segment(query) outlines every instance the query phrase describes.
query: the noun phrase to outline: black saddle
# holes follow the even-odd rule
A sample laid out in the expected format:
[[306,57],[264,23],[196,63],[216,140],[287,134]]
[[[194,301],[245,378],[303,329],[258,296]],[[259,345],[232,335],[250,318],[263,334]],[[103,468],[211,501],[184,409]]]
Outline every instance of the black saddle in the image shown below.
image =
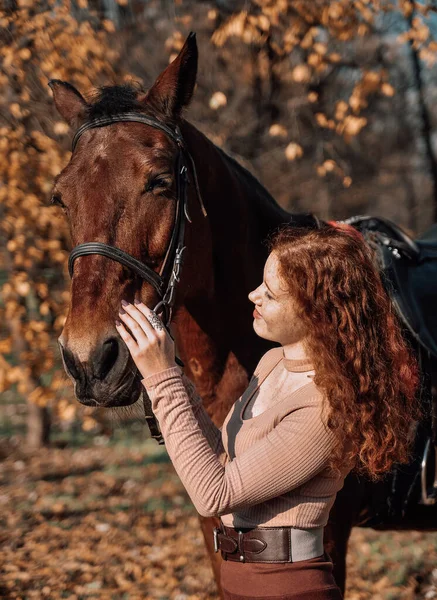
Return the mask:
[[437,358],[437,224],[435,224],[420,237],[414,240],[396,224],[389,220],[381,217],[358,216],[342,221],[352,225],[361,232],[372,246],[376,248],[384,276],[384,280],[396,309],[400,317],[413,336],[428,352]]

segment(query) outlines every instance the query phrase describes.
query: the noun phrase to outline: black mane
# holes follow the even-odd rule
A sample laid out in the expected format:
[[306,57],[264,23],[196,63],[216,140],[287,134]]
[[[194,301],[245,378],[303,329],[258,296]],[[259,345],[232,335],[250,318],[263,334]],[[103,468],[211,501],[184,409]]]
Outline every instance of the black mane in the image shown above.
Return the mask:
[[107,86],[101,86],[89,100],[87,111],[87,118],[90,120],[103,117],[110,117],[123,112],[137,112],[142,111],[144,107],[137,99],[138,95],[145,92],[143,88],[138,84],[137,85],[129,83],[121,85]]

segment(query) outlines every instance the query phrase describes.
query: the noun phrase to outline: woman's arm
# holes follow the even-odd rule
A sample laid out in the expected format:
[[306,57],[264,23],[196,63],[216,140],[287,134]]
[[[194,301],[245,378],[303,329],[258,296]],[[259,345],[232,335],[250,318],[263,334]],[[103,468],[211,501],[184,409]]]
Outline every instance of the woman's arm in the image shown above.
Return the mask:
[[[219,459],[222,464],[225,460],[226,454],[222,441],[221,429],[216,426],[206,411],[202,403],[202,398],[198,393],[192,381],[182,373],[179,367],[171,367],[153,376],[154,379],[159,377],[159,380],[164,380],[175,375],[180,375],[189,401],[192,407],[193,413],[202,432],[214,453]],[[149,392],[146,381],[152,378],[141,379],[143,384]]]
[[143,379],[143,383],[148,391],[154,412],[158,419],[171,460],[198,512],[204,516],[219,516],[249,506],[255,505],[285,493],[305,483],[325,467],[331,452],[333,440],[332,434],[324,425],[321,418],[322,396],[316,392],[298,408],[287,414],[269,434],[233,460],[223,465],[211,448],[193,412],[193,408],[183,382],[180,369],[176,367]]

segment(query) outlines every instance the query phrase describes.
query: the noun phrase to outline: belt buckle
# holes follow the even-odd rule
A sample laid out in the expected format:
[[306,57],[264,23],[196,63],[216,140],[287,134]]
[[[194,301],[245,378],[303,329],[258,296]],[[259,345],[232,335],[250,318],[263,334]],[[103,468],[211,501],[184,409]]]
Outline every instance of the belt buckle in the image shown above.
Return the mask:
[[219,550],[219,543],[218,534],[220,533],[220,529],[216,527],[213,530],[213,537],[214,551],[216,554]]

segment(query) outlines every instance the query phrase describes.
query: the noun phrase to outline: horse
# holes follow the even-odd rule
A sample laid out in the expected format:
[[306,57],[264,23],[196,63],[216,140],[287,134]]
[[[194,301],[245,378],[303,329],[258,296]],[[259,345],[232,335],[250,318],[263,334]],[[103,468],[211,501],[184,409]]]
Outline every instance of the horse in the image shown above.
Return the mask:
[[[64,369],[73,382],[76,398],[84,405],[108,408],[132,405],[144,398],[140,375],[113,324],[122,298],[132,301],[136,297],[162,311],[164,321],[170,327],[187,375],[195,384],[213,421],[220,427],[230,408],[246,387],[257,362],[273,344],[254,334],[248,293],[259,284],[267,256],[266,237],[281,224],[320,226],[320,221],[312,214],[294,215],[281,208],[258,180],[182,116],[194,93],[197,72],[198,54],[195,33],[190,33],[177,57],[162,71],[147,92],[131,84],[104,86],[88,102],[72,84],[57,80],[50,81],[55,105],[62,118],[76,131],[71,159],[55,180],[51,202],[62,207],[68,220],[74,248],[70,256],[71,292],[66,322],[58,341]],[[376,526],[374,505],[376,497],[380,508],[388,496],[386,481],[378,486],[351,472],[335,501],[325,531],[325,548],[333,558],[335,579],[344,593],[347,543],[353,526],[362,522]],[[218,587],[220,555],[214,552],[212,532],[219,520],[199,517]],[[435,509],[425,527],[435,518]]]

